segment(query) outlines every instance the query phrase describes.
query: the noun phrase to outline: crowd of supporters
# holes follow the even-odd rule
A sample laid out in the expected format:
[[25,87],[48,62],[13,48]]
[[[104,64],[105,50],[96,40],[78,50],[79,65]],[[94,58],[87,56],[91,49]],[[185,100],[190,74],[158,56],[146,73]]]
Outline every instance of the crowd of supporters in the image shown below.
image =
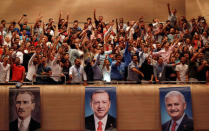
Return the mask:
[[82,83],[86,84],[89,81],[134,81],[138,83],[159,83],[163,81],[185,82],[194,82],[205,81],[208,85],[209,81],[209,28],[204,17],[193,18],[189,21],[185,16],[176,17],[177,9],[171,9],[168,3],[168,19],[164,22],[160,22],[156,17],[152,23],[145,23],[142,17],[135,21],[129,21],[125,23],[123,18],[116,19],[109,22],[104,21],[103,16],[96,17],[96,10],[94,10],[93,19],[88,17],[81,29],[78,20],[74,20],[72,28],[69,25],[69,14],[65,20],[60,12],[58,23],[56,26],[53,18],[49,18],[48,22],[44,23],[41,16],[36,20],[34,25],[29,26],[26,14],[22,15],[19,21],[6,24],[6,20],[1,20],[0,31],[0,83],[6,83],[12,81],[18,82],[33,81],[40,84],[58,83]]

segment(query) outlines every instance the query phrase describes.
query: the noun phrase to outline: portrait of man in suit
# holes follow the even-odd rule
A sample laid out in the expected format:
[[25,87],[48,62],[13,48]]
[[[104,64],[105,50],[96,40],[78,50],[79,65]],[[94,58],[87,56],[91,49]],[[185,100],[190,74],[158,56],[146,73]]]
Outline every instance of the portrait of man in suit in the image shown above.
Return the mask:
[[9,129],[11,131],[39,131],[40,129],[40,123],[32,118],[32,113],[35,108],[36,103],[35,102],[35,98],[34,94],[30,91],[26,90],[21,90],[17,92],[14,98],[15,98],[15,103],[16,113],[18,117],[14,120],[15,121],[10,122]]
[[97,90],[93,92],[92,91],[90,102],[90,106],[93,112],[91,115],[86,117],[85,120],[85,130],[88,131],[116,131],[116,118],[115,118],[108,113],[110,109],[111,105],[111,100],[110,96],[108,92],[104,90]]
[[169,91],[165,96],[165,104],[166,110],[171,119],[162,125],[162,131],[194,131],[193,125],[193,121],[185,112],[185,111],[187,107],[187,103],[186,103],[184,95],[181,92],[177,91]]

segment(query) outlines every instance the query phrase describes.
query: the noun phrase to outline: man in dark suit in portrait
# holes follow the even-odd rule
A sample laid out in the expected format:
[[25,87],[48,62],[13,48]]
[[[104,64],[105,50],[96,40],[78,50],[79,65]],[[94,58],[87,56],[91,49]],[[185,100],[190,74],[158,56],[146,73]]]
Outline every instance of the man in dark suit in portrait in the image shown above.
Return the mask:
[[18,118],[10,123],[9,130],[12,131],[36,131],[40,130],[40,123],[34,120],[31,116],[31,114],[35,107],[35,96],[31,93],[33,92],[27,91],[20,91],[16,94],[15,98],[16,106],[16,112],[18,116]]
[[88,131],[116,131],[116,118],[115,118],[109,114],[108,114],[111,104],[110,96],[109,96],[108,92],[107,92],[103,90],[98,90],[94,92],[93,92],[91,96],[91,100],[90,105],[94,113],[94,114],[91,115],[85,118],[85,130]]
[[193,124],[193,120],[187,116],[187,114],[183,111],[186,109],[187,105],[183,94],[178,91],[171,91],[167,93],[165,97],[165,104],[168,115],[171,117],[171,120],[167,121],[166,123],[162,125],[162,131],[194,131]]

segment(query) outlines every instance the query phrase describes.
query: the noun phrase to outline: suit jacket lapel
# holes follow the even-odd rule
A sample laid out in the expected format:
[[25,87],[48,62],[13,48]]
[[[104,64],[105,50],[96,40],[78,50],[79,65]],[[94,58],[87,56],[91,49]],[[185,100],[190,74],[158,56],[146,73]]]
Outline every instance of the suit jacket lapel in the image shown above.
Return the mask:
[[95,123],[94,116],[93,114],[90,121],[91,121],[89,124],[90,129],[95,130],[96,130],[95,127]]
[[184,118],[182,120],[181,124],[179,126],[177,131],[184,131],[187,125],[186,126],[187,119],[187,115],[185,114]]
[[169,131],[169,128],[171,125],[172,120],[170,120],[166,129],[166,131]]
[[18,119],[15,120],[15,125],[14,129],[18,131]]
[[107,121],[106,125],[105,130],[113,128],[113,122],[110,116],[108,115]]

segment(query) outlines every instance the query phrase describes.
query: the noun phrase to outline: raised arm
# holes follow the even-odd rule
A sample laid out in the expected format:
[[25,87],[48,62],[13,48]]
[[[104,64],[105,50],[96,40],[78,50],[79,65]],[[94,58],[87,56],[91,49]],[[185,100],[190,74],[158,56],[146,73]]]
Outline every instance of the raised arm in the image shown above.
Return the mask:
[[116,28],[117,34],[119,32],[118,23],[118,19],[116,19]]
[[39,14],[39,16],[38,16],[34,25],[34,28],[36,28],[37,23],[44,17]]
[[58,22],[58,25],[60,23],[62,15],[62,11],[60,10]]
[[169,15],[171,15],[170,4],[169,2],[167,5]]
[[24,17],[24,15],[22,15],[18,21],[19,26],[21,22]]
[[93,67],[94,67],[99,64],[100,60],[99,62],[100,58],[100,54],[99,53],[94,64],[93,63]]
[[68,27],[69,19],[69,12],[67,13],[66,24],[65,22],[66,26],[67,27]]
[[94,9],[94,20],[97,21],[96,16],[96,9]]
[[34,53],[30,59],[28,65],[32,65],[33,61],[34,57],[35,59],[36,53]]

